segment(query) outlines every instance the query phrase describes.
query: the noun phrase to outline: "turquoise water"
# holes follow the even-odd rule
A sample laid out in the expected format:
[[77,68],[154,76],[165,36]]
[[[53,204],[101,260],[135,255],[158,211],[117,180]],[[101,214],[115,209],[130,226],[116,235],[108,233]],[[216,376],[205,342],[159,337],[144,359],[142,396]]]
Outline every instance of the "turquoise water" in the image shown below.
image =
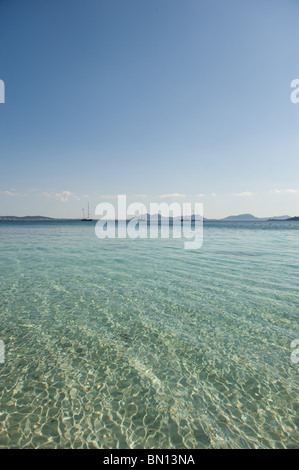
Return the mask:
[[298,446],[298,365],[291,361],[291,341],[298,338],[299,284],[299,223],[236,223],[204,223],[204,246],[198,251],[185,251],[181,239],[100,240],[95,236],[93,223],[67,222],[20,223],[0,222],[0,338],[5,343],[5,363],[0,365],[0,447],[81,448],[290,448]]

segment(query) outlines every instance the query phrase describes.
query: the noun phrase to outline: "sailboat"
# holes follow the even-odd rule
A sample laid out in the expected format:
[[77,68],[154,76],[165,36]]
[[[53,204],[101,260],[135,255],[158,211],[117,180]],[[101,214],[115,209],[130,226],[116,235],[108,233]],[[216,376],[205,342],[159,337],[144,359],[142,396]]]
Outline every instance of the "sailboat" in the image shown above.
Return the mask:
[[85,213],[84,208],[82,209],[83,215],[83,219],[82,217],[81,221],[90,221],[94,220],[90,218],[89,213],[89,202],[88,204],[88,215],[86,219],[85,217]]

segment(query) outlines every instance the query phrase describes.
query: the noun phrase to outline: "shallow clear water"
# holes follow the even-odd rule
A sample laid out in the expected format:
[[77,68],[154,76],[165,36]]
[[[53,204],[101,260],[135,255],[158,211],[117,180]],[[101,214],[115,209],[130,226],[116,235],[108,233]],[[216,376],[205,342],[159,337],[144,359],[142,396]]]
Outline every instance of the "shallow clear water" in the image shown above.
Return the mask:
[[204,246],[198,251],[184,251],[182,239],[99,240],[94,234],[94,223],[67,222],[22,223],[0,222],[0,338],[5,343],[5,363],[0,365],[0,447],[199,448],[273,448],[298,446],[298,365],[291,361],[291,341],[298,338],[299,284],[299,223],[244,223],[204,223]]

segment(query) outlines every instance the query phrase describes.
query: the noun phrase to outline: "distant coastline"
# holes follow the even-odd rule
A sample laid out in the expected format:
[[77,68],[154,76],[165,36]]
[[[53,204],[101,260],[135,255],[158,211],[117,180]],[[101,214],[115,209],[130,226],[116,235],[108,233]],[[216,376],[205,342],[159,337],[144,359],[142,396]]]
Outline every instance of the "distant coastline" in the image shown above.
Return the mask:
[[[0,216],[0,222],[1,220],[8,221],[15,221],[19,220],[32,221],[53,220],[60,220],[58,219],[49,217],[41,216],[25,216],[21,217],[15,216]],[[60,219],[63,220],[69,220],[67,219]]]
[[[234,215],[219,219],[213,219],[203,218],[204,221],[231,222],[264,222],[268,221],[271,222],[280,222],[295,221],[299,221],[299,216],[291,217],[287,215],[261,218],[253,216],[252,214],[241,214],[239,215]],[[72,221],[81,220],[78,218],[60,218],[41,216],[40,215],[34,216],[14,216],[0,216],[0,221]],[[179,218],[165,217],[158,215],[159,221],[163,219],[165,222],[168,218],[171,221],[179,220]],[[147,220],[149,220],[149,213],[139,217],[147,217]],[[194,220],[196,216],[192,215],[190,219]],[[152,217],[157,217],[157,215]]]

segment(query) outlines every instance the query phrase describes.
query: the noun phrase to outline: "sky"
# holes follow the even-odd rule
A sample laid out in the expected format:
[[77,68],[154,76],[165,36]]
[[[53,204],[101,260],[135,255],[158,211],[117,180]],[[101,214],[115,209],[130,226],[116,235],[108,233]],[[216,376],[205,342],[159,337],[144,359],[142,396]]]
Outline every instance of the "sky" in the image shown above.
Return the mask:
[[5,103],[0,103],[0,215],[37,215],[78,218],[89,201],[92,216],[97,204],[104,201],[115,201],[118,194],[126,194],[129,202],[203,202],[205,218],[219,218],[234,214],[249,213],[259,217],[299,214],[299,104],[291,101],[291,82],[299,77],[298,47],[299,41],[299,0],[136,0],[0,0],[0,79],[5,83]]

